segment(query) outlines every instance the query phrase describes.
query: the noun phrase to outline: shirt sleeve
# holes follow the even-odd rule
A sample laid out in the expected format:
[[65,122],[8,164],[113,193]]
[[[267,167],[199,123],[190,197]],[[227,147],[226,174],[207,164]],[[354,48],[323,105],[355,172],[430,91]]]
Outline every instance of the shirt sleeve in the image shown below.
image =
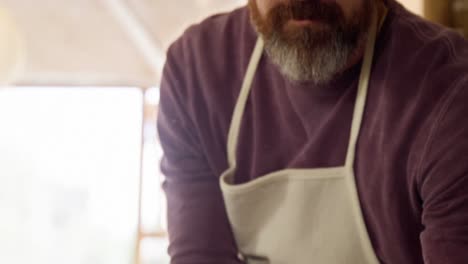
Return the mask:
[[421,239],[425,263],[430,264],[448,263],[453,264],[459,264],[468,263],[468,103],[468,80],[459,84],[451,95],[447,99],[439,115],[435,120],[431,135],[426,146],[420,173],[421,177],[420,192],[423,206],[422,219],[424,230],[421,235]]
[[161,85],[160,102],[158,117],[158,131],[164,154],[161,164],[162,171],[165,176],[165,181],[163,185],[167,198],[168,214],[169,252],[172,264],[241,264],[237,257],[237,251],[232,232],[227,216],[219,184],[219,178],[210,169],[200,146],[200,142],[194,120],[190,117],[187,107],[190,103],[185,90],[190,89],[186,85],[182,74],[175,64],[180,62],[175,59],[170,49],[164,71]]

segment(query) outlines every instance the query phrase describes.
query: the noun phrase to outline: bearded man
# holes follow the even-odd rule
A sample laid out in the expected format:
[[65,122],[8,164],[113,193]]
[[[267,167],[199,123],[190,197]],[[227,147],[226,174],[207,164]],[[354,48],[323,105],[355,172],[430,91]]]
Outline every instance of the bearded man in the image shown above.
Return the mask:
[[468,263],[468,85],[468,43],[457,33],[427,21],[411,13],[394,0],[249,0],[248,5],[232,12],[211,17],[189,28],[169,49],[162,82],[158,126],[164,157],[160,166],[166,176],[164,187],[167,195],[171,264],[210,264],[259,263],[283,264]]

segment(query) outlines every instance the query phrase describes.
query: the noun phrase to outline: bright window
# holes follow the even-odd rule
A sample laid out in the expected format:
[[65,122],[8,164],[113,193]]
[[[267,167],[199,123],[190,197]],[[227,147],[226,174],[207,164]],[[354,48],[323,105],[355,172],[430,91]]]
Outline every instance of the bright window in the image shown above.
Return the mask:
[[[141,158],[143,94],[138,88],[44,88],[32,87],[0,89],[0,263],[19,264],[102,264],[133,264],[138,218],[138,190]],[[156,142],[152,149],[145,147],[147,155],[154,158],[159,154]],[[159,200],[162,194],[154,194]],[[156,170],[150,166],[146,170]],[[161,211],[155,215],[160,218]]]

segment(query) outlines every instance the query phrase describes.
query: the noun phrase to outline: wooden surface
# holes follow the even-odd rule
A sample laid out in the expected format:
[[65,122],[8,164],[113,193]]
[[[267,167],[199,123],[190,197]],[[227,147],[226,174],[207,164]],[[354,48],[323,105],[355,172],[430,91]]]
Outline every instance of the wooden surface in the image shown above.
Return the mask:
[[451,10],[452,0],[424,0],[423,5],[423,13],[425,17],[432,21],[448,26],[452,26]]
[[468,0],[456,0],[453,7],[453,18],[452,22],[454,27],[467,37],[468,37]]

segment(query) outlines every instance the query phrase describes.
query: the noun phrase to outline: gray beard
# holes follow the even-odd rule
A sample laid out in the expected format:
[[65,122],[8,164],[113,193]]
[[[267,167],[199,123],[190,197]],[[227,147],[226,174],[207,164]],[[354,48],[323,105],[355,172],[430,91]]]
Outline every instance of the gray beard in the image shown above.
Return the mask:
[[274,34],[268,39],[263,38],[265,42],[265,49],[271,60],[279,67],[281,72],[290,80],[299,82],[310,81],[318,85],[325,84],[329,82],[341,71],[345,68],[357,47],[358,43],[348,43],[341,38],[338,34],[334,34],[338,37],[331,37],[319,44],[314,44],[313,32],[304,32],[300,40],[293,42],[285,41],[276,34]]

